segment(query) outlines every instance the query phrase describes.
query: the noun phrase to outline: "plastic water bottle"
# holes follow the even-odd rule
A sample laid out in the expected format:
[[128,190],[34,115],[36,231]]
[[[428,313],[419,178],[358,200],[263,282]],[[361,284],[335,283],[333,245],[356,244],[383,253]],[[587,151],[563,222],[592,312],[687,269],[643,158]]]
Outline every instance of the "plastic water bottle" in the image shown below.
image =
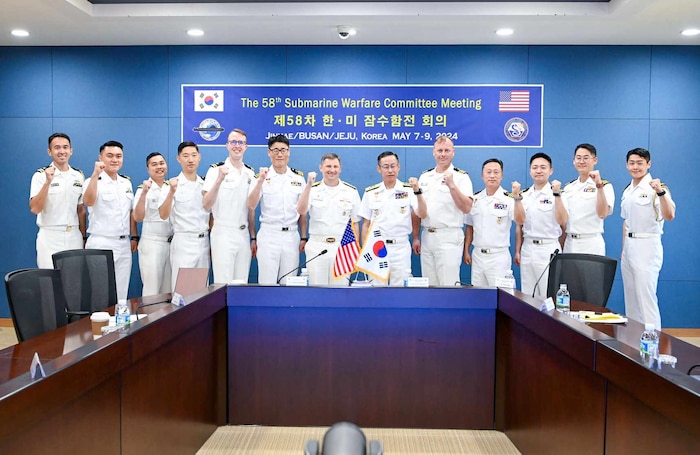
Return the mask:
[[658,359],[659,351],[659,336],[655,329],[655,325],[652,323],[645,323],[645,329],[640,338],[640,355],[647,367],[652,367],[655,360]]
[[130,323],[130,309],[126,299],[120,299],[115,307],[115,324],[120,327],[124,326]]
[[408,287],[409,278],[413,278],[411,269],[406,269],[404,274],[404,278],[403,283],[404,283],[404,287]]
[[569,313],[570,309],[570,294],[567,287],[567,284],[560,284],[560,287],[556,294],[556,308],[557,310],[565,313]]
[[515,289],[516,287],[516,281],[512,270],[508,270],[506,274],[505,275],[505,279],[508,283],[507,287],[511,289]]
[[309,284],[309,278],[308,269],[306,268],[302,268],[300,274],[301,277],[305,277],[306,282],[306,286],[310,285]]

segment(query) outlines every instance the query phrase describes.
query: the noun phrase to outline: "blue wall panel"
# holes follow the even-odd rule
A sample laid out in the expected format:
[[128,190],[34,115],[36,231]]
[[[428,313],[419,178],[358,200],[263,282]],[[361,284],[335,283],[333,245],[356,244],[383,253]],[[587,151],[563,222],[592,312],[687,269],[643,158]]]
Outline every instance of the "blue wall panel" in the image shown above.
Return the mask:
[[[124,143],[126,159],[123,173],[130,175],[135,187],[146,177],[144,157],[154,150],[166,154],[172,177],[180,172],[175,150],[180,140],[181,84],[406,84],[469,84],[532,83],[545,85],[544,147],[540,149],[457,149],[455,165],[468,171],[477,191],[484,187],[480,175],[481,162],[497,156],[505,162],[504,186],[507,190],[514,179],[529,187],[528,158],[541,150],[553,157],[556,178],[565,182],[577,177],[572,164],[573,146],[588,141],[598,146],[600,172],[615,185],[617,199],[614,214],[606,220],[606,240],[609,256],[618,257],[621,248],[619,199],[630,178],[625,169],[625,152],[637,146],[650,148],[653,158],[652,175],[660,177],[670,186],[679,208],[677,220],[667,224],[664,238],[665,262],[658,287],[665,327],[700,327],[700,310],[692,297],[699,290],[697,244],[684,231],[694,228],[693,215],[699,211],[692,190],[696,177],[694,162],[700,118],[700,92],[696,76],[700,71],[700,47],[603,46],[340,46],[217,46],[30,48],[0,48],[0,137],[4,138],[0,162],[6,175],[2,184],[7,198],[3,213],[12,219],[12,227],[0,241],[4,255],[0,259],[0,272],[34,265],[35,218],[28,210],[29,180],[34,169],[47,164],[46,139],[53,131],[64,131],[72,136],[74,151],[72,164],[90,174],[101,143],[113,138]],[[317,169],[321,154],[334,150],[343,158],[343,178],[357,186],[359,191],[381,179],[376,170],[376,157],[384,148],[329,148],[292,147],[291,165],[305,172]],[[434,166],[430,147],[422,148],[394,148],[402,162],[402,181]],[[225,147],[203,147],[200,174],[211,164],[227,157]],[[270,165],[264,146],[248,149],[245,162],[256,168]],[[618,273],[609,307],[618,311],[624,310],[621,280]],[[138,267],[134,266],[130,295],[139,295]],[[0,298],[0,317],[8,317],[4,294]],[[462,266],[462,280],[469,282],[469,267]],[[413,258],[414,271],[418,272],[418,258]],[[254,262],[251,278],[256,279],[257,269]]]

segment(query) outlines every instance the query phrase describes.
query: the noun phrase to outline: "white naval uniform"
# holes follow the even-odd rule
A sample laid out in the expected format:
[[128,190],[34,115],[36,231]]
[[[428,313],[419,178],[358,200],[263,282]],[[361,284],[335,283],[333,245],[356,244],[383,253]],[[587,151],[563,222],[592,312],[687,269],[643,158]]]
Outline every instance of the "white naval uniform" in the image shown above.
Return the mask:
[[[302,172],[288,167],[284,174],[278,174],[274,169],[270,168],[260,193],[260,229],[257,236],[258,283],[266,285],[276,284],[280,277],[293,270],[299,266],[299,253],[300,237],[298,229],[299,215],[297,211],[297,202],[306,185]],[[255,188],[256,183],[251,183],[250,192]]]
[[[169,193],[169,186],[166,181],[161,188],[152,180],[152,184],[146,195],[145,210],[145,216],[143,220],[140,238],[138,245],[138,257],[141,279],[143,284],[142,295],[145,296],[172,292],[171,282],[172,276],[170,261],[170,241],[173,234],[172,227],[169,220],[161,220],[159,213],[159,209],[162,193]],[[141,196],[142,190],[141,184],[136,191],[132,207],[135,208]]]
[[[429,285],[452,286],[460,282],[460,271],[464,241],[463,227],[464,223],[464,213],[456,206],[449,189],[443,180],[444,173],[439,173],[434,168],[422,173],[419,179],[419,184],[424,196],[427,207],[427,217],[421,220],[422,231],[421,236],[421,251],[420,258],[422,275],[429,278]],[[465,171],[455,168],[451,163],[447,171],[452,172],[454,182],[460,192],[469,197],[473,197],[473,186],[469,176]]]
[[356,223],[360,204],[359,193],[355,187],[341,180],[337,186],[328,186],[322,181],[313,184],[309,196],[309,240],[305,247],[305,252],[307,261],[326,249],[327,253],[307,263],[310,285],[348,286],[348,278],[344,276],[336,279],[333,274],[336,253],[349,219]]
[[525,223],[522,228],[523,236],[523,241],[520,252],[520,266],[521,288],[522,292],[532,296],[538,277],[542,276],[534,295],[544,298],[546,297],[548,282],[548,273],[543,273],[547,267],[554,251],[560,247],[559,240],[561,233],[561,228],[556,220],[555,211],[555,200],[551,187],[548,182],[541,190],[536,190],[534,185],[522,192],[523,199],[522,203],[526,213]]
[[[90,235],[86,243],[86,249],[108,249],[113,251],[118,300],[127,298],[132,265],[132,255],[130,243],[130,218],[134,195],[130,178],[119,174],[114,181],[104,170],[98,177],[97,190],[97,197],[94,204],[88,208],[88,226],[87,231]],[[92,177],[85,179],[83,194],[88,187]]]
[[[621,215],[624,220],[625,232],[621,262],[626,316],[644,323],[654,323],[656,329],[661,331],[661,318],[656,294],[659,274],[663,261],[663,249],[661,241],[664,221],[661,211],[660,201],[655,190],[648,184],[653,178],[647,173],[635,188],[632,183],[625,188],[621,200]],[[668,188],[663,188],[670,194]]]
[[509,249],[510,243],[511,227],[514,217],[514,206],[515,202],[501,186],[492,196],[486,195],[486,189],[475,193],[472,209],[465,219],[467,225],[473,226],[473,238],[472,243],[474,247],[471,253],[472,262],[471,269],[471,281],[473,286],[496,286],[496,277],[504,277],[507,271],[511,269],[512,258]]
[[[177,186],[172,203],[172,210],[170,216],[170,221],[173,228],[173,235],[170,250],[170,257],[172,273],[171,283],[174,290],[176,284],[179,268],[208,268],[210,258],[209,225],[210,211],[204,210],[202,201],[203,197],[202,191],[204,180],[198,175],[194,181],[189,180],[182,172],[177,177]],[[159,206],[163,204],[169,192],[163,191],[161,197]]]
[[411,269],[411,246],[408,236],[412,231],[411,210],[416,211],[418,207],[417,197],[410,184],[397,180],[393,188],[388,189],[383,182],[365,189],[358,214],[368,222],[373,224],[371,229],[379,229],[383,236],[387,249],[387,257],[390,269],[389,286],[401,286],[405,277]]
[[250,235],[248,225],[247,195],[255,174],[253,168],[244,164],[240,171],[232,165],[229,157],[225,161],[214,164],[208,169],[204,182],[203,191],[210,192],[218,177],[220,166],[226,166],[229,172],[219,186],[217,197],[212,207],[214,222],[211,233],[211,254],[214,282],[219,283],[229,283],[235,280],[248,281],[251,259]]
[[[593,179],[589,177],[583,184],[578,178],[566,184],[561,193],[562,200],[568,212],[568,219],[566,229],[567,235],[564,246],[564,253],[580,253],[605,255],[605,242],[602,236],[604,229],[604,220],[597,215],[596,208],[598,190]],[[608,206],[612,208],[615,202],[614,188],[610,182],[603,180],[603,189]]]
[[[82,234],[79,229],[79,219],[77,213],[77,207],[82,203],[82,195],[84,176],[80,170],[70,167],[67,172],[62,172],[56,167],[54,177],[49,188],[44,208],[37,216],[36,222],[39,229],[36,242],[37,258],[37,264],[39,268],[53,268],[52,254],[61,251],[83,248]],[[41,168],[34,173],[31,180],[30,199],[34,197],[39,193],[46,181],[45,168]]]

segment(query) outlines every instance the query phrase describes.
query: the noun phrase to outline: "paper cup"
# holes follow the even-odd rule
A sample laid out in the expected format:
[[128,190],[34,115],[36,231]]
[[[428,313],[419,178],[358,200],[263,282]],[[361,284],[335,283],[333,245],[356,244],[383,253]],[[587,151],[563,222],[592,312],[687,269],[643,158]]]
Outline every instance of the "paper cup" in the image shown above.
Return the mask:
[[93,335],[102,335],[102,327],[107,326],[109,322],[110,316],[108,312],[95,312],[90,316],[92,327],[92,331]]

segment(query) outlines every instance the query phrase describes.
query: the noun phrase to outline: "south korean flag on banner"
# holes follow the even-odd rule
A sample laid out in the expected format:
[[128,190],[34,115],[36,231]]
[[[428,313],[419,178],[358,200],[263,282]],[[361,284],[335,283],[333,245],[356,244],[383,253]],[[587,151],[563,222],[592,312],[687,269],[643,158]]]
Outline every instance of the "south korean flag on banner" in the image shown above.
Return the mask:
[[194,90],[194,112],[224,112],[224,90]]

